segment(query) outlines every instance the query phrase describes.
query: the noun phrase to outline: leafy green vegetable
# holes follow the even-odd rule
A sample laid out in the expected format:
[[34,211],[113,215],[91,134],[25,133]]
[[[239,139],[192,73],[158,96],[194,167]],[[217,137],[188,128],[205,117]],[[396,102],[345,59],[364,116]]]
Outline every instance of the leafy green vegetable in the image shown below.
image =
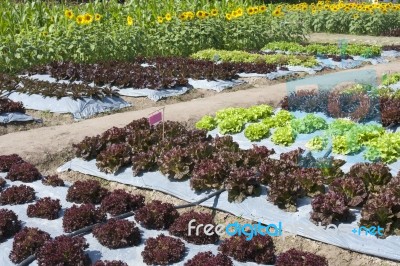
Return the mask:
[[274,144],[287,146],[291,145],[295,141],[297,134],[295,130],[289,125],[282,127],[278,127],[273,134],[271,138],[271,139]]
[[233,117],[234,117],[243,121],[247,122],[248,111],[244,108],[237,108],[232,107],[224,109],[223,109],[216,112],[216,119],[218,123],[220,123],[224,120],[226,119],[230,119]]
[[327,145],[328,141],[327,138],[319,136],[317,136],[311,139],[311,140],[307,142],[305,146],[311,150],[315,150],[320,151],[324,149]]
[[254,122],[252,121],[257,121],[260,119],[266,118],[271,116],[273,113],[273,109],[271,106],[262,104],[264,105],[259,105],[253,106],[247,109],[247,115],[248,121]]
[[247,127],[244,132],[245,137],[250,140],[253,141],[258,141],[269,136],[270,132],[270,128],[266,125],[262,123],[255,123],[257,124],[252,124]]
[[324,119],[313,114],[307,114],[304,118],[300,119],[295,119],[291,121],[291,125],[294,130],[301,134],[309,134],[314,132],[318,130],[326,129],[328,126],[325,120]]
[[215,119],[211,116],[207,115],[204,115],[195,125],[195,127],[198,129],[208,130],[209,131],[214,129],[217,127],[217,123]]
[[219,132],[222,134],[233,134],[241,132],[243,130],[244,124],[247,122],[241,117],[229,117],[220,122],[218,126],[219,126]]
[[290,121],[295,118],[293,114],[286,110],[281,110],[277,112],[273,118],[274,120],[274,127],[282,127],[286,125]]
[[382,84],[382,85],[386,86],[394,84],[400,81],[400,73],[393,73],[395,74],[388,75],[383,79]]

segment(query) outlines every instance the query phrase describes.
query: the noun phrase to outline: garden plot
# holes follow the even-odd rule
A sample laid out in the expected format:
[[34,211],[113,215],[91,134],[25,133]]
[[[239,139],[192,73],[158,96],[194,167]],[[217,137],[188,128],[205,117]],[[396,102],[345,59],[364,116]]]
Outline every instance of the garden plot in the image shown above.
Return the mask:
[[[207,162],[200,161],[196,163],[192,172],[186,168],[188,164],[188,157],[193,148],[200,150],[191,154],[195,158],[207,155],[202,153],[200,148],[204,144],[200,133],[185,131],[176,124],[166,124],[166,134],[178,134],[174,139],[174,148],[170,147],[166,150],[158,150],[158,145],[169,147],[167,143],[158,144],[146,152],[139,152],[132,157],[133,168],[120,167],[125,163],[127,145],[122,143],[116,144],[109,144],[108,148],[100,148],[104,140],[111,140],[111,143],[123,138],[126,133],[130,136],[127,142],[134,147],[146,150],[148,143],[140,137],[144,133],[146,137],[150,134],[145,127],[146,120],[138,120],[121,129],[114,128],[96,137],[87,138],[75,147],[77,151],[84,159],[76,158],[60,167],[57,171],[66,171],[71,170],[98,177],[108,180],[161,191],[190,202],[198,201],[214,190],[198,190],[199,187],[215,187],[219,182],[209,184],[201,178],[207,179],[208,171],[203,172],[201,166],[213,171],[219,166],[213,161]],[[269,167],[275,165],[276,171],[281,172],[278,168],[296,160],[290,158],[288,163],[285,158],[297,155],[293,152],[282,153],[276,164],[259,165],[262,156],[273,153],[268,145],[267,149],[261,146],[243,151],[235,151],[242,156],[251,156],[243,160],[245,166],[241,166],[237,169],[232,169],[224,184],[227,190],[223,192],[218,196],[205,201],[201,205],[218,209],[252,220],[256,222],[260,221],[267,224],[282,222],[284,231],[359,252],[396,260],[400,260],[399,256],[396,251],[400,246],[400,238],[396,236],[389,236],[384,239],[353,234],[352,230],[358,227],[361,219],[366,219],[361,208],[356,206],[349,208],[346,215],[355,217],[352,221],[341,221],[336,232],[320,229],[309,219],[318,211],[309,204],[315,200],[308,197],[301,197],[293,202],[279,203],[281,199],[276,196],[276,185],[284,176],[277,179],[272,178],[268,185],[259,185],[250,170],[245,170],[253,166],[262,171],[261,176],[273,170]],[[226,148],[234,148],[236,144],[230,142],[229,138],[217,138],[210,142],[220,149],[223,142]],[[280,204],[292,205],[298,212],[285,212]],[[185,140],[189,135],[191,144],[185,148],[180,148],[180,142]],[[160,171],[154,171],[155,166],[151,156],[161,158],[157,162]],[[154,130],[154,137],[160,136],[160,126]],[[111,162],[110,158],[122,158],[117,164]],[[228,160],[225,164],[229,162],[231,154],[221,155]],[[283,185],[285,189],[290,189],[291,184]],[[311,185],[318,184],[317,180],[310,181]],[[221,157],[216,157],[212,160],[221,160]],[[329,191],[325,196],[332,196]],[[159,151],[162,155],[152,153]],[[352,174],[357,170],[351,168]],[[367,248],[364,241],[368,241]],[[199,143],[195,142],[198,137]],[[246,144],[250,146],[249,140]],[[238,144],[243,147],[243,143]],[[204,182],[209,185],[204,186]],[[141,144],[137,143],[139,139]],[[282,150],[277,153],[286,151]]]
[[[4,189],[12,186],[27,185],[35,190],[37,199],[47,197],[60,200],[62,208],[60,217],[54,220],[50,220],[37,218],[32,218],[27,216],[27,208],[30,203],[15,205],[2,205],[0,209],[6,209],[14,211],[18,215],[18,219],[23,221],[23,227],[36,227],[50,234],[52,238],[65,234],[62,225],[63,216],[66,209],[72,207],[73,203],[66,201],[67,191],[71,184],[61,187],[51,187],[43,185],[41,181],[37,181],[30,183],[25,183],[18,181],[13,181],[7,180],[7,185]],[[146,265],[143,261],[141,253],[144,249],[144,241],[151,237],[155,237],[161,234],[171,236],[167,230],[149,230],[139,225],[132,216],[126,219],[136,223],[141,232],[142,240],[141,244],[138,246],[115,249],[111,249],[101,245],[95,237],[91,234],[85,235],[89,247],[86,252],[93,262],[100,260],[120,260],[125,262],[129,265]],[[185,256],[182,261],[171,265],[182,265],[193,257],[199,252],[211,251],[216,255],[218,252],[218,244],[195,245],[184,241],[186,248]],[[16,265],[11,262],[8,256],[12,250],[13,238],[11,238],[0,244],[1,251],[0,256],[0,264],[4,266]],[[241,265],[254,266],[260,264],[249,262],[246,263],[234,261],[234,265]],[[5,177],[7,173],[0,173],[0,177]],[[29,265],[38,265],[36,260]]]

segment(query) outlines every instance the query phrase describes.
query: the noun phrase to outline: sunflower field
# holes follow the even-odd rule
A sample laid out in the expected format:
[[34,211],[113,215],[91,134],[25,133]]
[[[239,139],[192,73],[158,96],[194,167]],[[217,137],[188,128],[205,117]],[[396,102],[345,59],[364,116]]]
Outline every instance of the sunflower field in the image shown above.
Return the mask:
[[399,4],[367,4],[319,2],[315,4],[265,4],[261,1],[242,0],[238,1],[225,0],[221,1],[159,1],[153,0],[145,1],[133,0],[120,4],[118,0],[102,1],[96,0],[83,4],[56,2],[2,0],[0,7],[0,71],[13,72],[34,65],[55,61],[66,61],[89,62],[105,60],[126,60],[139,56],[164,56],[173,55],[186,56],[201,50],[212,48],[230,50],[258,50],[271,41],[302,41],[309,32],[328,32],[381,35],[400,28]]

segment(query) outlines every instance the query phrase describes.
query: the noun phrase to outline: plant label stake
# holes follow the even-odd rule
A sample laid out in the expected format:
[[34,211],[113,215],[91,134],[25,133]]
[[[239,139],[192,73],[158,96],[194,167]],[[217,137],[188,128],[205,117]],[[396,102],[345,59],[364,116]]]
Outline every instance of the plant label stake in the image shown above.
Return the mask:
[[149,114],[148,120],[151,127],[152,126],[159,124],[161,121],[162,123],[162,130],[163,128],[162,137],[163,141],[164,139],[165,134],[164,121],[164,113],[165,107],[162,108],[157,110]]

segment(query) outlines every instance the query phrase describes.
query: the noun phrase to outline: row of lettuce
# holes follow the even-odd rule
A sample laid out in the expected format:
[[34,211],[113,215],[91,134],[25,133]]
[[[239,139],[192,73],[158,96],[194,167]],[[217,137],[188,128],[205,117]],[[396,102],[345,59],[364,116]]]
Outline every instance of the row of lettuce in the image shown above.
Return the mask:
[[[198,245],[217,244],[219,253],[215,255],[210,251],[198,253],[183,264],[187,266],[204,265],[218,265],[233,266],[232,258],[241,262],[255,262],[261,264],[274,264],[278,266],[287,266],[299,261],[307,265],[318,266],[328,266],[326,258],[296,249],[291,249],[277,254],[272,236],[256,235],[249,241],[245,235],[238,235],[222,240],[216,232],[209,234],[202,230],[197,234],[190,234],[187,229],[188,223],[193,220],[192,225],[208,224],[216,226],[213,215],[209,212],[189,211],[178,212],[174,205],[156,200],[145,202],[145,197],[139,194],[132,194],[120,189],[111,191],[101,186],[100,182],[95,180],[77,181],[69,187],[56,175],[42,177],[37,168],[17,155],[0,156],[0,172],[8,172],[4,179],[0,177],[0,247],[4,241],[13,238],[11,251],[8,255],[10,261],[16,264],[20,263],[33,254],[40,265],[49,266],[65,264],[71,265],[120,266],[129,265],[121,260],[98,260],[93,262],[86,251],[90,246],[82,235],[74,236],[70,233],[94,225],[92,232],[93,236],[105,249],[116,250],[121,249],[125,252],[145,244],[141,255],[143,262],[148,265],[169,265],[184,260],[188,252],[187,243]],[[6,209],[11,205],[21,205],[26,211],[28,219],[41,219],[48,225],[62,218],[62,226],[58,232],[65,233],[53,238],[44,228],[24,226],[30,221],[21,221],[13,210]],[[46,194],[44,190],[36,191],[30,184],[37,186],[38,181],[48,187],[46,191],[48,195],[52,195],[51,191],[57,187],[58,191],[63,187],[66,191],[66,201],[73,205],[61,212],[63,207],[59,199],[49,197],[37,198],[36,193]],[[144,239],[142,230],[136,224],[150,230],[168,230],[169,236],[164,233]],[[128,213],[134,214],[135,221],[120,219],[116,216]],[[9,182],[20,181],[21,185],[10,184]],[[238,248],[244,252],[238,253]],[[107,214],[111,217],[107,220]]]
[[[262,184],[268,186],[267,200],[287,211],[295,211],[298,199],[307,196],[313,197],[310,218],[313,222],[325,224],[348,221],[355,218],[349,208],[361,207],[361,216],[360,225],[385,227],[385,235],[396,234],[399,196],[398,187],[399,177],[393,177],[388,166],[382,163],[358,163],[352,166],[349,173],[345,173],[339,168],[347,162],[330,157],[314,158],[311,154],[305,155],[302,149],[280,154],[279,159],[269,158],[275,151],[264,146],[256,146],[247,150],[240,149],[238,144],[229,136],[211,138],[204,130],[189,130],[174,121],[164,123],[165,135],[163,140],[163,126],[150,127],[146,119],[135,120],[124,128],[112,128],[97,136],[87,137],[81,142],[75,145],[76,156],[86,160],[95,160],[99,170],[108,173],[115,173],[123,167],[131,167],[134,176],[139,176],[146,172],[159,171],[171,180],[189,180],[190,186],[195,191],[202,192],[212,189],[227,189],[229,202],[241,202],[250,196],[260,196]],[[382,205],[388,195],[391,200]],[[381,218],[382,211],[388,215]]]

